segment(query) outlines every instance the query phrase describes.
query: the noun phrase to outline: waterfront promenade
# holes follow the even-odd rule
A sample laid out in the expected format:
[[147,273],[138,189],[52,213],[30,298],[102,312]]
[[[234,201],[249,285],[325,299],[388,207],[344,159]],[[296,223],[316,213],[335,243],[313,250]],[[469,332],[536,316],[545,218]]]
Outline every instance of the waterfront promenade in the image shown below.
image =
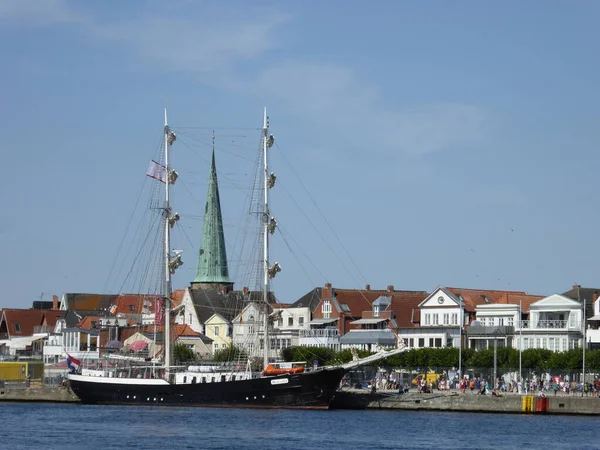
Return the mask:
[[332,407],[338,409],[391,409],[421,411],[485,412],[490,413],[520,413],[600,415],[600,398],[590,395],[581,397],[581,393],[570,394],[558,393],[555,397],[554,392],[544,396],[524,395],[510,392],[501,393],[497,396],[489,395],[482,395],[468,391],[463,394],[460,390],[439,391],[435,390],[431,393],[418,393],[416,389],[400,395],[397,391],[385,390],[374,393],[367,389],[344,388],[337,393]]

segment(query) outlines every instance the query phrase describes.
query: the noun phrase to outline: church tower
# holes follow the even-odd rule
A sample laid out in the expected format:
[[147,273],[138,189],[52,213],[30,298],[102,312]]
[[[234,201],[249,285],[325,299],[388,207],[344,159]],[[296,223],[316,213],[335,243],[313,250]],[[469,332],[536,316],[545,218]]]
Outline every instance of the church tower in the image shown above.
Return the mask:
[[214,145],[213,144],[212,160],[208,185],[201,241],[196,275],[191,284],[192,290],[197,288],[220,290],[226,289],[228,291],[233,289],[233,283],[229,277],[220,201],[215,160]]

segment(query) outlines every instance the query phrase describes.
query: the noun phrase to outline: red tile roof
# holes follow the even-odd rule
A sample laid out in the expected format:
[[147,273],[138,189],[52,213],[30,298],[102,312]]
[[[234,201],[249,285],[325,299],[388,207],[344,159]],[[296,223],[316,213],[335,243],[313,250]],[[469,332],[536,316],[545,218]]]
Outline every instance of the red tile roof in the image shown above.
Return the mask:
[[420,319],[420,312],[418,305],[430,295],[425,292],[412,292],[407,292],[393,293],[388,309],[394,312],[396,322],[399,328],[405,328],[418,327]]
[[4,309],[1,321],[5,323],[9,337],[32,336],[34,333],[34,327],[42,325],[44,317],[44,310],[22,309]]
[[45,310],[44,312],[44,316],[43,325],[50,327],[54,327],[59,318],[63,315],[65,311],[57,310]]
[[183,297],[185,293],[185,289],[179,289],[181,290],[176,290],[172,292],[171,301],[171,307],[174,308],[180,305]]
[[528,294],[522,291],[509,291],[493,290],[473,289],[469,289],[446,287],[446,289],[456,296],[460,295],[463,298],[465,310],[474,312],[477,305],[492,303],[498,303],[501,298],[507,294],[527,296]]
[[90,329],[95,328],[93,325],[99,326],[100,321],[100,317],[98,316],[85,316],[76,326],[81,328],[84,329]]
[[544,296],[534,295],[517,293],[511,292],[507,292],[502,295],[496,303],[501,304],[510,304],[517,305],[521,304],[522,312],[529,312],[530,306],[534,303],[546,297]]

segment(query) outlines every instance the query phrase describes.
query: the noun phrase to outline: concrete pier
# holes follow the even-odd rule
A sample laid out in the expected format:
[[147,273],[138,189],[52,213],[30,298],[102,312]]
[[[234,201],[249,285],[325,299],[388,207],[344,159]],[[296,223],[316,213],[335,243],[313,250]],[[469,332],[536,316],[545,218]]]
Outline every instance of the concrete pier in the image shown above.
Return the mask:
[[459,392],[423,394],[413,393],[400,394],[390,391],[372,394],[366,390],[356,389],[340,390],[336,395],[332,408],[339,409],[396,409],[401,410],[466,412],[550,414],[600,415],[600,397],[585,397],[569,395],[551,395],[546,397],[505,394],[501,396],[463,394]]
[[0,388],[0,402],[37,402],[66,403],[75,403],[80,401],[67,387],[47,387],[35,388]]

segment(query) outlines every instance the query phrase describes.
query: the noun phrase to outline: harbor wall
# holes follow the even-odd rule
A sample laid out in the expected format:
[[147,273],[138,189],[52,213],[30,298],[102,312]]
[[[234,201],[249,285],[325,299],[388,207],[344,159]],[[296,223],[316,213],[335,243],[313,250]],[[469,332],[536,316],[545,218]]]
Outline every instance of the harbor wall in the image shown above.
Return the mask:
[[336,409],[390,409],[420,411],[484,412],[489,413],[565,414],[586,415],[600,415],[600,398],[594,397],[566,396],[555,396],[544,397],[513,395],[496,396],[453,393],[449,394],[427,394],[409,393],[401,395],[394,393],[378,393],[372,394],[363,390],[351,390],[337,392],[332,407]]
[[64,403],[72,403],[79,402],[79,400],[68,388],[64,387],[46,388],[47,387],[36,388],[30,387],[32,388],[0,388],[0,402],[41,402]]

